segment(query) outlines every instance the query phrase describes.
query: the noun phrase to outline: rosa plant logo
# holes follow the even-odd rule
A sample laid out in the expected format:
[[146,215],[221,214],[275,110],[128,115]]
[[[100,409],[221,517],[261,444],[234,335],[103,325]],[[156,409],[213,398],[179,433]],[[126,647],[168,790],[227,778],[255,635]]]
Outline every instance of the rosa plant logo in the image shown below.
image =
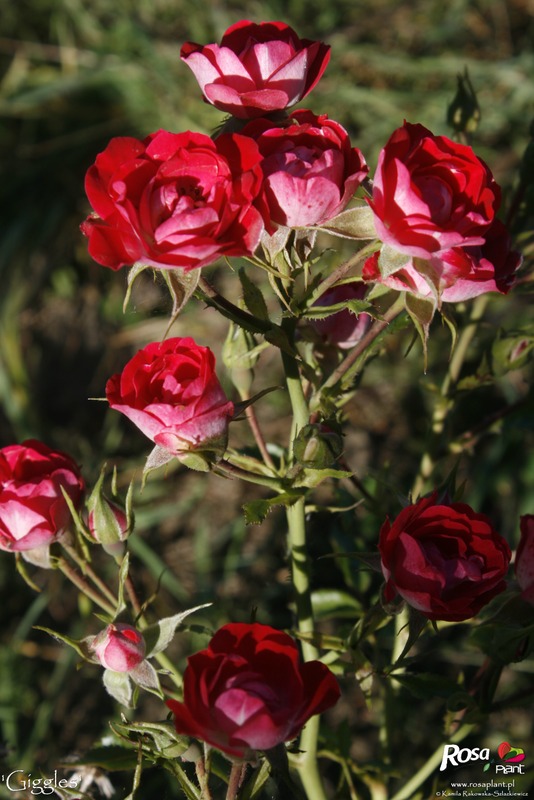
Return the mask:
[[[495,762],[495,758],[490,760],[490,749],[477,747],[473,748],[466,747],[462,748],[455,744],[447,744],[443,746],[442,760],[440,766],[440,771],[444,770],[449,766],[461,766],[473,761],[486,761],[483,769],[486,773]],[[503,763],[495,765],[495,772],[505,774],[516,773],[523,774],[524,770],[522,763],[525,758],[524,750],[505,741],[500,744],[497,750],[498,757]]]

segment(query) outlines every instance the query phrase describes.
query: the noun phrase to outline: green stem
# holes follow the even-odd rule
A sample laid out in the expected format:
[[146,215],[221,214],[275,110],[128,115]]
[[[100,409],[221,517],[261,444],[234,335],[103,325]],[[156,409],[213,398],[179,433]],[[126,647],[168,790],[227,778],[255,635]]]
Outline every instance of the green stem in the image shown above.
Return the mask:
[[[305,511],[305,499],[303,496],[286,509],[292,580],[294,591],[298,631],[310,637],[314,630],[314,621],[311,597],[310,567],[307,549]],[[303,752],[297,762],[299,772],[308,800],[327,800],[319,772],[317,758],[317,747],[320,717],[316,716],[309,720],[303,730],[300,741],[300,748]],[[297,362],[289,354],[282,352],[282,357],[286,378],[286,383],[293,412],[293,422],[291,436],[291,443],[302,427],[308,423],[310,414],[303,389]],[[312,642],[304,640],[302,644],[303,657],[307,661],[318,659],[319,651]],[[289,332],[289,321],[286,321],[286,333]]]
[[112,617],[114,617],[116,609],[108,600],[101,595],[86,581],[84,577],[77,572],[62,556],[55,560],[55,565],[82,593],[90,599],[104,611]]
[[488,304],[488,295],[482,295],[475,300],[468,325],[462,331],[450,360],[449,367],[441,386],[440,397],[434,408],[432,419],[432,435],[430,445],[422,457],[418,473],[412,489],[412,495],[415,499],[421,494],[427,481],[430,477],[436,462],[435,452],[436,446],[442,436],[448,414],[452,407],[451,392],[458,380],[470,345],[476,333],[480,321]]
[[[441,744],[423,766],[413,776],[390,800],[411,800],[417,790],[432,773],[436,770],[442,759],[443,746]],[[456,744],[463,740],[476,727],[473,725],[466,724],[449,739],[451,743]]]
[[102,594],[111,603],[115,605],[117,601],[116,598],[104,582],[94,571],[87,561],[83,560],[75,548],[65,543],[62,543],[62,547],[76,564],[84,575],[88,577]]

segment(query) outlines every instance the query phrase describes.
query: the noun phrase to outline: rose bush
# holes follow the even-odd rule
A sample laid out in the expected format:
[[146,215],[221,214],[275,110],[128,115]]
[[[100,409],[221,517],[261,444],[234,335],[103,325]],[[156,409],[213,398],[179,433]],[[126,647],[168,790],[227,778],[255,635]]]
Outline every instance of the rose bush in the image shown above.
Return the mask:
[[71,515],[62,491],[63,489],[77,509],[81,504],[85,487],[79,468],[67,454],[54,450],[38,440],[28,440],[20,444],[9,445],[0,450],[0,548],[7,551],[24,552],[47,549],[50,543],[61,536],[71,521]]
[[94,653],[96,658],[102,666],[115,672],[129,672],[142,663],[145,657],[146,646],[143,636],[137,629],[130,625],[122,623],[116,623],[109,625],[92,640],[90,648]]
[[200,86],[205,100],[220,110],[242,119],[257,117],[290,107],[307,95],[317,83],[325,70],[330,57],[330,47],[320,42],[299,38],[293,29],[284,23],[276,21],[256,24],[247,20],[242,20],[228,28],[221,39],[221,44],[200,45],[192,42],[185,43],[181,50],[181,58],[193,72]]
[[521,516],[520,523],[521,536],[515,559],[515,572],[519,586],[522,591],[523,598],[534,605],[534,515],[528,515]]
[[229,420],[233,416],[234,406],[227,398],[215,373],[215,357],[209,348],[200,346],[191,338],[177,338],[149,344],[141,350],[127,363],[122,372],[111,377],[106,384],[106,396],[111,407],[125,415],[152,441],[179,458],[186,457],[191,451],[200,450],[221,455],[226,447]]
[[368,172],[368,168],[360,149],[352,147],[346,130],[338,123],[324,115],[318,116],[307,110],[300,110],[292,113],[284,125],[275,127],[268,119],[256,120],[250,123],[241,132],[255,139],[263,156],[262,169],[264,176],[263,190],[271,221],[290,227],[316,226],[327,221],[343,210]]
[[439,502],[435,493],[403,509],[393,522],[386,520],[381,529],[379,543],[383,574],[386,579],[384,598],[389,603],[398,593],[410,605],[431,620],[461,621],[475,616],[486,603],[506,588],[505,578],[511,555],[509,544],[494,530],[487,516],[474,512],[467,504]]
[[96,261],[115,270],[137,262],[163,269],[180,268],[186,270],[199,268],[211,263],[220,256],[241,256],[251,254],[257,247],[263,228],[262,214],[254,205],[262,184],[261,159],[256,143],[252,139],[235,134],[223,134],[214,141],[206,135],[194,132],[172,133],[160,130],[142,141],[126,137],[113,138],[87,172],[85,183],[87,196],[97,216],[89,216],[80,228],[89,239],[89,252]]
[[255,750],[264,751],[295,738],[308,719],[334,705],[341,694],[333,672],[319,661],[301,662],[296,644],[291,637],[266,625],[257,624],[227,624],[217,631],[206,649],[190,657],[184,675],[184,701],[167,700],[167,705],[174,713],[176,732],[199,739],[239,759],[252,757]]

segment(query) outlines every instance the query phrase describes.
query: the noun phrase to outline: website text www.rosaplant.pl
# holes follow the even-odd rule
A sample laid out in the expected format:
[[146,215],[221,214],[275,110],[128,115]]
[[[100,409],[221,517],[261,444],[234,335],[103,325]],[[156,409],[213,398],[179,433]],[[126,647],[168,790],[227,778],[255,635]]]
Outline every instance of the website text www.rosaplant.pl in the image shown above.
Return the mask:
[[[515,781],[506,781],[500,782],[491,780],[482,782],[451,782],[450,789],[436,792],[435,796],[440,798],[453,797],[473,797],[477,796],[484,797],[528,797],[528,791],[514,791],[515,785]],[[473,790],[480,790],[480,792],[474,791],[470,791]]]

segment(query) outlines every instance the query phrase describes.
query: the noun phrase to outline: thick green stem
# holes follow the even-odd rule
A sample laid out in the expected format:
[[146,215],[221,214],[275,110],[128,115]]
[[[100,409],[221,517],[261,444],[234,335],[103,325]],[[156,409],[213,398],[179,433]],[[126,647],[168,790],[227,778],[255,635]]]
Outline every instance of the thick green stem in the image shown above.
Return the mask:
[[[414,797],[416,791],[432,773],[436,770],[442,759],[443,747],[441,744],[433,754],[411,779],[390,799],[393,800],[409,800]],[[475,726],[466,724],[455,734],[449,738],[450,743],[456,744],[463,740],[473,730]]]
[[[294,591],[298,631],[306,636],[311,636],[314,630],[314,622],[311,598],[310,567],[307,548],[305,510],[305,498],[303,497],[287,508],[287,516],[292,580]],[[317,760],[317,747],[319,727],[319,716],[309,720],[302,733],[299,746],[303,752],[297,762],[300,775],[308,800],[327,800],[319,772]],[[293,413],[293,422],[291,436],[291,443],[297,434],[309,421],[309,410],[304,393],[297,362],[286,353],[281,353],[286,376],[286,382]],[[302,645],[303,656],[306,661],[318,659],[319,651],[311,641],[303,640]]]

